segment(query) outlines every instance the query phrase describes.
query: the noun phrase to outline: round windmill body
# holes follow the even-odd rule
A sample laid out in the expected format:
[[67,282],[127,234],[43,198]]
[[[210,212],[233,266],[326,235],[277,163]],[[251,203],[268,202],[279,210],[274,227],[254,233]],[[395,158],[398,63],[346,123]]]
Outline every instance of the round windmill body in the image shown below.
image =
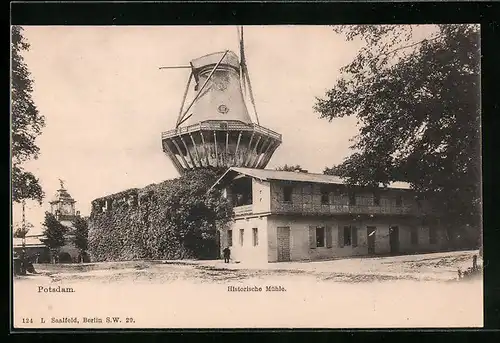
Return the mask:
[[[240,31],[240,50],[241,62],[235,53],[227,50],[206,55],[192,60],[189,67],[191,71],[176,125],[174,129],[162,133],[162,139],[163,151],[169,156],[179,173],[192,169],[208,167],[238,167],[265,168],[274,152],[281,143],[281,135],[260,125],[256,111],[254,111],[257,123],[252,120],[245,102],[246,89],[249,90],[250,100],[255,107],[248,71],[244,57],[242,31]],[[186,95],[192,86],[196,94],[190,102],[186,104]]]

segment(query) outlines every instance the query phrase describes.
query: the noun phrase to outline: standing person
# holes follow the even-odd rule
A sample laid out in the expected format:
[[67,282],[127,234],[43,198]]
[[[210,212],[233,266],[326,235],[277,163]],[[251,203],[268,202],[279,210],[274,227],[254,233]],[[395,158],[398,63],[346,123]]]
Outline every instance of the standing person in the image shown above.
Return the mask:
[[230,257],[230,251],[229,247],[227,247],[223,250],[224,260],[225,263],[229,263]]

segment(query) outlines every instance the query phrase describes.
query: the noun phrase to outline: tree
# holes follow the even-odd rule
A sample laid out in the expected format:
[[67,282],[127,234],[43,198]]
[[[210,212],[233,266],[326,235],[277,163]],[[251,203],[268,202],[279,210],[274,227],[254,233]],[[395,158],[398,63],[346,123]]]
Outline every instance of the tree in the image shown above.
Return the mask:
[[[446,225],[450,239],[465,234],[460,228],[466,226],[474,227],[479,234],[481,205],[480,194],[480,47],[479,26],[461,24],[457,25],[436,25],[434,32],[419,40],[415,38],[415,26],[383,25],[344,26],[334,29],[338,33],[346,34],[348,40],[363,38],[366,43],[352,62],[341,69],[342,75],[324,98],[318,98],[314,108],[321,118],[331,120],[348,116],[357,116],[360,129],[351,148],[356,151],[341,164],[325,170],[326,174],[335,174],[346,178],[350,184],[371,185],[396,181],[406,181],[424,197],[432,193],[433,206],[437,213],[442,213],[441,222]],[[470,237],[470,241],[477,242],[477,237]]]
[[41,240],[46,245],[47,245],[53,254],[57,254],[60,248],[65,245],[66,241],[65,239],[65,235],[67,232],[67,228],[58,221],[52,213],[46,211],[45,215],[45,219],[43,224],[44,228],[43,234],[45,238]]
[[14,202],[20,202],[24,199],[31,199],[36,200],[41,203],[44,195],[38,179],[30,172],[23,169],[23,163],[29,160],[38,158],[39,149],[35,142],[45,124],[45,120],[43,116],[39,114],[38,110],[32,99],[33,82],[30,77],[30,73],[24,61],[22,54],[23,51],[28,51],[30,46],[22,35],[22,28],[19,26],[12,26],[11,59],[12,76],[11,93],[11,123],[12,179],[12,194]]
[[16,224],[13,236],[16,238],[25,238],[27,234],[33,227],[34,226],[30,223],[26,223],[24,226],[21,224]]
[[73,221],[74,231],[74,237],[73,241],[75,245],[79,250],[82,257],[88,249],[88,221],[86,218],[78,217]]
[[88,221],[86,218],[78,217],[73,221],[74,232],[73,232],[75,236],[74,238],[74,242],[76,246],[81,252],[85,252],[88,248]]
[[285,164],[284,166],[276,167],[275,169],[279,171],[295,171],[306,172],[308,171],[304,169],[299,165],[289,165]]

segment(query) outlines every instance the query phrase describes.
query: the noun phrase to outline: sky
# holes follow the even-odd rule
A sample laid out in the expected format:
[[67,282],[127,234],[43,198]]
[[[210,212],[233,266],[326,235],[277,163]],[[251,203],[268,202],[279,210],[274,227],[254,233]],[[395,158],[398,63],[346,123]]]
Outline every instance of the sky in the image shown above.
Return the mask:
[[[45,210],[49,208],[48,203],[59,187],[59,177],[65,181],[65,186],[76,201],[76,207],[84,215],[90,214],[90,204],[93,199],[134,187],[141,187],[179,176],[172,163],[161,149],[161,132],[174,128],[189,73],[188,69],[159,70],[159,66],[186,65],[193,59],[208,53],[229,49],[239,54],[238,49],[237,31],[235,26],[146,26],[108,27],[85,26],[24,27],[24,35],[32,47],[24,56],[34,82],[33,99],[39,111],[46,119],[46,126],[37,140],[41,152],[39,158],[26,164],[26,169],[32,171],[38,178],[47,196],[42,206],[28,201],[25,218],[36,227],[29,234],[40,233]],[[340,163],[349,153],[350,139],[357,134],[356,118],[342,118],[328,122],[312,110],[316,97],[322,97],[340,75],[340,68],[352,60],[361,46],[359,41],[350,42],[327,26],[245,26],[245,52],[260,124],[282,134],[282,144],[274,154],[267,168],[288,164],[299,164],[310,172],[322,172],[325,167]],[[20,221],[19,206],[14,206],[14,221]]]

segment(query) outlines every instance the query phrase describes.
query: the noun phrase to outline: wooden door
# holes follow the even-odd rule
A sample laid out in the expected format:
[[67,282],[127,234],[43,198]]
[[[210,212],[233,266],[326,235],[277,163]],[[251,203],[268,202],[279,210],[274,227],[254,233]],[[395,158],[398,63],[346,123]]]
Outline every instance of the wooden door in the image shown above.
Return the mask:
[[290,228],[288,227],[278,227],[277,230],[277,245],[278,259],[277,257],[278,262],[286,261],[290,261]]
[[376,231],[376,227],[372,226],[368,226],[367,229],[367,238],[368,254],[375,254],[375,245]]
[[393,226],[389,228],[390,234],[390,248],[391,254],[395,254],[399,252],[399,229],[397,226]]

